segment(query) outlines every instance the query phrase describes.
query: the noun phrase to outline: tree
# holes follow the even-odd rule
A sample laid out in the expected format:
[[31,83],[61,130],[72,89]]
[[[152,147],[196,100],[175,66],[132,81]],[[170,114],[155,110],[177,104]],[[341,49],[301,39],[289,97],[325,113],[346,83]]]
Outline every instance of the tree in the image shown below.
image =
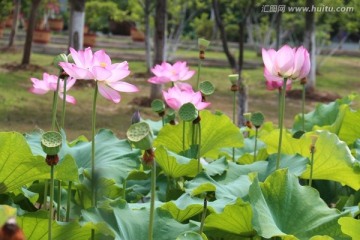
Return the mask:
[[[156,0],[155,9],[155,23],[154,46],[154,64],[160,64],[165,60],[164,58],[166,42],[166,35],[165,37],[167,22],[167,11],[166,13],[167,0]],[[152,84],[151,88],[150,97],[151,100],[158,98],[161,98],[161,95],[162,85],[158,84]]]
[[70,6],[71,15],[70,13],[69,35],[69,39],[68,46],[78,50],[83,48],[83,36],[84,32],[85,12],[85,0],[69,0]]
[[217,26],[220,32],[220,36],[222,43],[224,52],[228,60],[230,66],[233,71],[239,74],[238,84],[239,88],[238,95],[238,105],[239,109],[238,114],[238,124],[242,125],[245,123],[243,115],[247,110],[248,106],[247,99],[247,91],[246,86],[243,81],[242,75],[244,55],[245,28],[247,19],[254,4],[254,0],[245,3],[245,5],[241,6],[245,2],[238,2],[233,1],[227,4],[227,6],[232,8],[233,11],[237,6],[240,11],[238,14],[239,18],[238,23],[238,30],[239,28],[238,36],[239,50],[238,63],[236,63],[235,57],[230,53],[227,42],[227,35],[225,29],[220,11],[221,7],[219,4],[218,0],[212,0],[212,6],[214,10],[215,17]]
[[30,63],[31,51],[32,45],[33,33],[35,28],[37,12],[40,4],[41,0],[32,0],[31,5],[29,20],[28,28],[27,29],[25,42],[24,47],[23,56],[21,64],[23,65],[27,65]]
[[13,48],[14,46],[14,41],[16,34],[18,26],[18,21],[19,15],[21,4],[21,0],[15,0],[15,5],[13,15],[13,21],[10,35],[9,40],[8,48]]
[[[305,32],[304,45],[308,50],[310,55],[311,67],[306,86],[306,90],[309,91],[313,91],[315,90],[316,80],[316,57],[315,53],[316,48],[315,33],[315,11],[308,11],[305,15]],[[308,7],[311,9],[312,6],[315,6],[315,0],[306,0],[306,7]]]

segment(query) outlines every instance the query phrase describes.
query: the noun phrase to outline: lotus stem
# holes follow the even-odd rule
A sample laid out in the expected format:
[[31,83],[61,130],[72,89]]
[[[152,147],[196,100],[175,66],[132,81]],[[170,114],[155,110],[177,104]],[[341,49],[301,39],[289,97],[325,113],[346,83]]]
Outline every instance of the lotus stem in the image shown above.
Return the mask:
[[187,122],[183,121],[183,131],[182,135],[183,133],[182,140],[182,146],[184,152],[185,150],[185,133],[186,123]]
[[200,236],[203,232],[203,231],[205,219],[207,212],[207,200],[206,196],[204,197],[203,210],[201,218],[201,222],[199,232]]
[[202,61],[203,60],[199,59],[198,64],[197,79],[197,81],[196,86],[198,90],[199,88],[200,75],[201,71]]
[[[233,119],[232,119],[234,124],[236,124],[235,116],[236,112],[236,91],[233,91]],[[233,147],[232,152],[232,160],[235,161],[235,147]]]
[[58,182],[58,194],[57,198],[58,196],[57,203],[57,221],[60,221],[60,215],[61,199],[61,182],[60,180],[56,181]]
[[197,154],[198,164],[198,173],[200,173],[200,163],[201,151],[200,153],[201,147],[201,125],[200,121],[197,123],[198,127],[198,147],[197,152],[198,150]]
[[280,132],[278,148],[276,166],[276,170],[279,169],[280,165],[281,152],[282,144],[283,126],[284,117],[285,107],[285,100],[286,88],[287,78],[284,78],[283,83],[282,89],[281,89],[280,108],[280,119],[279,124]]
[[153,231],[154,219],[155,201],[156,183],[156,163],[154,159],[153,164],[151,171],[151,190],[150,195],[151,193],[150,206],[150,216],[149,223],[148,236],[148,240],[153,240]]
[[50,166],[50,203],[49,210],[48,227],[48,239],[51,240],[52,240],[52,220],[53,208],[54,190],[54,165]]
[[63,97],[62,106],[62,112],[61,123],[61,127],[63,130],[65,125],[65,121],[66,105],[66,89],[67,79],[64,79]]
[[310,170],[309,186],[311,187],[312,185],[313,169],[314,159],[315,147],[313,144],[310,148],[311,155]]
[[305,109],[306,93],[305,84],[302,84],[302,131],[305,132]]
[[72,183],[72,181],[69,181],[68,189],[67,202],[66,220],[66,222],[69,222],[70,217],[71,199]]
[[96,207],[96,192],[95,173],[95,141],[96,121],[96,105],[98,89],[98,84],[96,80],[95,82],[95,88],[93,101],[92,112],[92,143],[91,156],[91,160],[92,180],[92,200],[91,198],[92,207]]
[[52,130],[55,131],[56,125],[56,119],[57,107],[57,103],[58,91],[60,83],[60,77],[58,77],[57,82],[57,87],[55,91],[54,92],[53,98],[52,111]]
[[254,152],[254,160],[253,160],[255,163],[257,156],[257,145],[258,131],[258,127],[255,127],[255,137]]
[[44,197],[43,201],[44,200],[43,204],[44,206],[45,211],[46,209],[47,201],[48,187],[48,182],[47,178],[44,182]]

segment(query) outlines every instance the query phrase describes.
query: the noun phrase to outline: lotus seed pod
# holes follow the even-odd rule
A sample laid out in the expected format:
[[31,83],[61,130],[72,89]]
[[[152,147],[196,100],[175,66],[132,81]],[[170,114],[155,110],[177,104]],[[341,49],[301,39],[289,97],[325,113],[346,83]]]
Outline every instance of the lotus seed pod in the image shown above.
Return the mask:
[[48,155],[52,156],[57,155],[60,150],[62,143],[62,137],[60,133],[54,131],[50,131],[48,132],[47,132],[42,135],[41,144],[43,151]]
[[178,111],[180,118],[184,121],[191,121],[195,120],[198,116],[198,111],[195,106],[191,103],[186,103],[180,107],[179,112]]
[[245,120],[250,121],[251,117],[252,114],[250,113],[244,113],[243,115]]
[[139,122],[130,126],[126,134],[129,141],[133,143],[136,148],[143,150],[147,150],[152,148],[153,138],[150,127],[146,122]]
[[236,85],[239,78],[239,74],[230,74],[232,75],[228,75],[228,78],[232,85]]
[[205,51],[210,44],[210,41],[207,40],[203,38],[199,38],[198,41],[199,50],[201,51]]
[[163,101],[159,99],[156,99],[152,101],[151,106],[152,110],[157,113],[159,114],[164,113],[165,109],[165,105]]
[[71,54],[68,54],[67,57],[69,63],[75,63]]
[[60,54],[55,57],[53,62],[54,66],[60,69],[62,69],[59,65],[60,62],[68,62],[68,58],[66,54],[62,53],[63,54]]
[[256,112],[252,114],[251,117],[251,121],[253,125],[257,128],[259,128],[264,122],[264,115],[260,112]]
[[210,95],[214,93],[215,89],[214,85],[209,81],[204,81],[199,84],[199,86],[200,90],[203,95]]

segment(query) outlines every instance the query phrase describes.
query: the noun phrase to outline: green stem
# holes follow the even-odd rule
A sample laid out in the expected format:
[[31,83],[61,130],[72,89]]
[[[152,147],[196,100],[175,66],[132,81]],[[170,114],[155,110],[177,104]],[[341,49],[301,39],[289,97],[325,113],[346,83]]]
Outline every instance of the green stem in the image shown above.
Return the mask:
[[166,125],[165,124],[165,118],[166,117],[162,116],[162,126]]
[[[236,91],[233,91],[233,123],[236,124],[235,118],[236,110]],[[233,148],[232,151],[232,160],[235,161],[235,148]]]
[[279,106],[278,115],[278,125],[280,125],[281,113],[281,96],[283,91],[282,88],[279,88],[278,95],[278,108]]
[[167,176],[167,180],[166,195],[166,201],[170,201],[170,192],[172,183],[171,178],[170,176]]
[[52,113],[52,130],[55,131],[56,125],[56,119],[57,107],[58,95],[58,91],[60,83],[60,77],[58,77],[57,82],[57,87],[55,91],[54,92],[53,98]]
[[92,197],[91,204],[92,202],[92,207],[96,207],[96,192],[95,173],[95,141],[96,121],[96,104],[98,89],[98,84],[96,80],[95,83],[95,88],[93,101],[92,112],[92,143],[91,156],[91,160],[92,180]]
[[48,226],[48,239],[51,240],[52,240],[52,220],[53,208],[54,190],[54,166],[51,166],[50,173],[50,202],[49,209]]
[[61,182],[60,180],[56,181],[58,182],[58,194],[57,198],[58,196],[57,201],[57,221],[60,221],[60,214],[61,198]]
[[280,120],[279,124],[280,132],[278,148],[276,166],[276,170],[279,169],[280,165],[282,142],[283,126],[285,107],[285,103],[286,85],[287,80],[288,79],[284,78],[283,83],[282,89],[281,89],[280,108]]
[[66,104],[66,89],[67,79],[64,79],[63,97],[62,106],[62,111],[61,124],[61,128],[64,129],[65,124],[65,120]]
[[44,204],[44,208],[46,211],[47,202],[48,188],[48,180],[46,179],[44,183],[44,197],[43,201],[44,199],[43,206]]
[[197,81],[196,85],[197,89],[199,89],[199,85],[200,75],[202,63],[202,61],[203,60],[199,59],[198,66],[197,77]]
[[200,153],[201,147],[201,126],[200,122],[197,123],[198,127],[198,147],[197,152],[198,150],[197,154],[198,162],[198,173],[200,173],[200,161],[201,151]]
[[258,131],[258,127],[255,127],[255,138],[254,153],[254,163],[256,161],[257,153],[257,145]]
[[311,156],[310,171],[309,185],[311,188],[312,184],[313,170],[314,156],[315,150],[315,146],[311,146]]
[[156,182],[156,164],[155,160],[154,160],[151,172],[151,187],[150,212],[149,226],[148,233],[148,238],[149,240],[153,240],[153,231],[154,219],[155,201]]
[[204,199],[203,212],[202,211],[201,223],[199,231],[200,236],[203,233],[204,223],[207,212],[207,199],[205,195]]
[[305,105],[306,93],[305,84],[302,84],[302,131],[305,132]]
[[183,153],[185,150],[185,121],[183,121]]
[[69,222],[70,217],[71,199],[72,183],[72,181],[69,181],[68,189],[67,202],[66,220],[66,222]]

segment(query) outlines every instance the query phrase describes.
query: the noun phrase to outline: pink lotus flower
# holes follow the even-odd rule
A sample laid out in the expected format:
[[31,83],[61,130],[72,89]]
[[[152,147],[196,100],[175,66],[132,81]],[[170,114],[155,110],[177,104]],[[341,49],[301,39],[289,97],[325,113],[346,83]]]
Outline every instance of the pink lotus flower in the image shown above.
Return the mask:
[[287,45],[285,45],[277,51],[273,49],[266,50],[262,48],[262,55],[264,64],[267,71],[267,76],[271,75],[271,76],[284,78],[291,79],[301,79],[307,76],[310,70],[310,59],[308,51],[302,46],[298,48],[292,48]]
[[187,63],[179,61],[172,65],[164,61],[161,65],[157,65],[153,68],[151,70],[155,75],[156,76],[149,79],[148,78],[148,82],[155,84],[163,84],[169,82],[184,81],[189,79],[194,75],[195,71],[191,70],[187,67]]
[[[47,73],[43,73],[43,78],[44,79],[40,80],[36,78],[30,78],[33,83],[33,87],[30,88],[29,91],[35,94],[41,94],[39,95],[45,94],[50,91],[56,91],[58,77],[54,75],[51,75]],[[67,79],[66,89],[66,93],[75,83],[76,79],[71,77]],[[64,85],[64,80],[60,79],[59,88],[59,89],[58,93],[60,98],[63,99]],[[76,103],[76,99],[72,96],[66,94],[66,101],[70,103],[74,104]]]
[[[274,76],[269,73],[268,72],[266,68],[264,68],[264,74],[266,81],[266,85],[268,90],[277,90],[282,88],[283,84],[283,79],[280,77]],[[287,91],[291,89],[292,82],[290,81],[292,80],[287,80],[286,87],[286,89]]]
[[175,85],[174,87],[168,89],[168,91],[163,91],[163,95],[166,102],[169,107],[175,110],[179,110],[182,105],[186,103],[193,103],[197,110],[201,110],[204,109],[210,105],[210,103],[208,102],[202,102],[202,96],[200,91],[196,92],[194,92],[190,84],[183,83],[179,85]]
[[98,82],[99,92],[103,97],[116,103],[119,103],[121,99],[119,92],[137,92],[138,88],[135,86],[121,80],[130,74],[127,62],[118,63],[112,64],[111,59],[105,52],[103,49],[93,53],[89,47],[83,51],[76,51],[70,47],[71,54],[74,60],[75,64],[63,62],[59,64],[64,70],[67,73],[71,76],[78,79],[92,79]]

